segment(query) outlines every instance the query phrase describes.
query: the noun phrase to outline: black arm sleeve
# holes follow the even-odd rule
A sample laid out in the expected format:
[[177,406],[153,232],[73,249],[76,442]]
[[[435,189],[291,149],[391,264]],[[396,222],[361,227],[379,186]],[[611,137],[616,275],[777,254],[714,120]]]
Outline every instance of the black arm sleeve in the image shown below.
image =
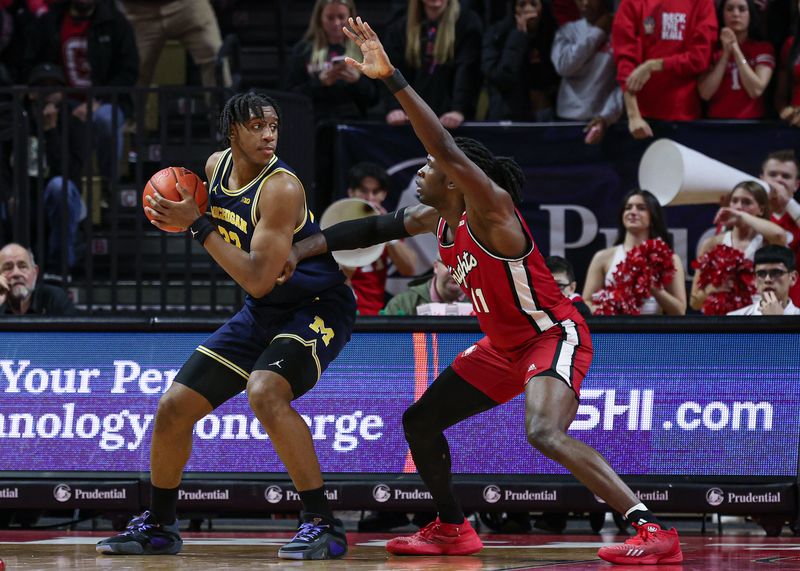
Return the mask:
[[401,209],[391,213],[338,223],[325,229],[322,233],[328,246],[328,251],[348,250],[367,247],[373,245],[411,236],[405,227],[404,220],[405,207]]

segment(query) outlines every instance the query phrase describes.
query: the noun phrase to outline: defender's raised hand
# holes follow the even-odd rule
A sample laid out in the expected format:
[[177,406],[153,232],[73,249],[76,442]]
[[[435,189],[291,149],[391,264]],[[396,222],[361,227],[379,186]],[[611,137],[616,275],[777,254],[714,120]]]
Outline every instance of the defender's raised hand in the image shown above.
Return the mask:
[[360,49],[363,55],[363,62],[360,63],[349,57],[344,59],[347,64],[356,68],[365,75],[373,79],[384,79],[391,76],[394,71],[394,67],[391,63],[379,39],[368,23],[363,21],[358,16],[355,20],[351,17],[349,21],[349,28],[344,26],[343,31]]

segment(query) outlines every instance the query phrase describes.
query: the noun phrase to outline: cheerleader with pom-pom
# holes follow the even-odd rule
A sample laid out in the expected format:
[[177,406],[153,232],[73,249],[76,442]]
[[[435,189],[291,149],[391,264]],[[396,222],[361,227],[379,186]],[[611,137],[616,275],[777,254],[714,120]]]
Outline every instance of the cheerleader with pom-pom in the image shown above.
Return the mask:
[[787,239],[785,231],[778,225],[770,221],[770,208],[767,192],[759,182],[747,181],[736,185],[724,202],[729,205],[721,207],[715,216],[714,223],[722,227],[723,231],[705,240],[698,248],[698,258],[692,265],[696,269],[690,297],[690,304],[693,309],[700,310],[707,315],[722,315],[750,304],[754,290],[752,274],[752,262],[755,251],[766,244],[786,245]]
[[618,234],[613,246],[596,252],[588,269],[583,297],[595,315],[641,315],[654,314],[683,315],[686,311],[685,273],[680,258],[671,251],[672,240],[667,230],[662,211],[657,199],[649,191],[637,189],[629,192],[624,198],[618,219]]

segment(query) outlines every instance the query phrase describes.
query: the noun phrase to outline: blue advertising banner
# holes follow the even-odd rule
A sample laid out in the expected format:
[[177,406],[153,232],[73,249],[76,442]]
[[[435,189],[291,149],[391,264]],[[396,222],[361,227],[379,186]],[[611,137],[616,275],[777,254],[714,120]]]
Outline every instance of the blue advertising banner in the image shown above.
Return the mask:
[[[564,256],[574,264],[580,288],[594,252],[611,245],[616,236],[622,197],[631,189],[638,187],[638,165],[645,150],[655,139],[666,137],[740,170],[758,176],[764,158],[772,151],[800,146],[800,130],[787,127],[783,124],[758,122],[703,122],[652,123],[656,138],[637,142],[628,133],[625,125],[615,125],[598,147],[584,144],[583,125],[570,123],[514,125],[469,123],[455,131],[453,135],[477,138],[497,155],[513,156],[525,171],[527,181],[521,210],[543,254]],[[337,132],[335,198],[345,197],[347,168],[361,161],[371,161],[386,167],[398,192],[387,201],[387,209],[394,209],[401,190],[406,188],[416,172],[425,162],[426,153],[410,127],[395,127],[371,123],[340,125]],[[664,211],[674,240],[675,250],[687,266],[695,257],[697,246],[706,233],[714,231],[712,223],[717,205],[668,206]]]
[[[599,450],[622,475],[642,475],[794,477],[797,473],[800,406],[800,337],[790,334],[595,333],[595,359],[582,388],[581,403],[570,434]],[[150,441],[157,402],[189,354],[207,336],[202,333],[126,333],[0,332],[0,471],[71,471],[136,472],[148,470]],[[401,426],[402,413],[453,358],[479,338],[476,333],[357,333],[312,391],[295,403],[308,425],[325,473],[399,474],[414,471]],[[456,474],[542,475],[567,473],[532,448],[526,440],[522,397],[447,430]],[[187,472],[281,473],[284,468],[241,394],[201,420],[195,427],[194,446]]]

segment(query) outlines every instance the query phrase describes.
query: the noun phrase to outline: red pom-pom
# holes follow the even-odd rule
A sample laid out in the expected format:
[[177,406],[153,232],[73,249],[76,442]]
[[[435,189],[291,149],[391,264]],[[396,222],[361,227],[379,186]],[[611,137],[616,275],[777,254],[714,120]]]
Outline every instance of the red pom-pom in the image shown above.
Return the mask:
[[613,283],[607,288],[601,289],[592,296],[595,315],[639,315],[644,300],[651,296],[651,289],[662,289],[672,281],[676,270],[673,261],[673,253],[667,244],[660,238],[650,239],[630,250],[623,261],[619,263],[612,276]]
[[708,295],[702,307],[702,313],[706,315],[723,315],[751,304],[753,295],[756,291],[754,283],[754,269],[753,262],[745,257],[742,251],[723,244],[719,244],[698,259],[692,262],[692,267],[700,273],[697,284],[700,290],[710,285],[725,290],[714,292]]

